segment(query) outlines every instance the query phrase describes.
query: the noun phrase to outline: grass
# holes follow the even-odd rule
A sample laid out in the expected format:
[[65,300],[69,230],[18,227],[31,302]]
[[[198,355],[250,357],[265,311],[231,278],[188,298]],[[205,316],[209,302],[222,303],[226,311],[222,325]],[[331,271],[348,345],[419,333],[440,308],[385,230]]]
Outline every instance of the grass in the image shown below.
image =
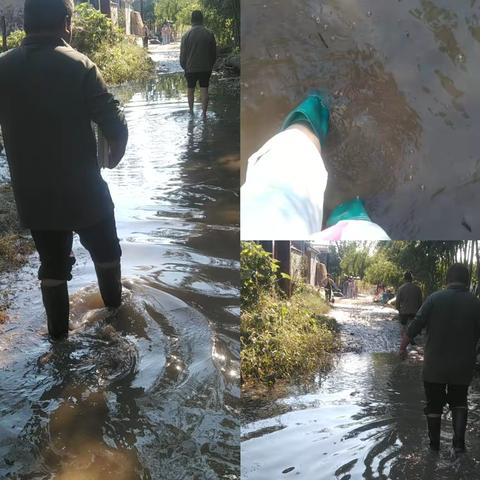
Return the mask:
[[313,373],[324,371],[330,367],[332,362],[332,353],[336,351],[339,345],[336,320],[328,316],[329,307],[317,291],[304,290],[296,293],[288,300],[281,299],[275,294],[261,294],[256,304],[247,311],[243,311],[241,317],[241,370],[243,382],[271,385],[280,380],[291,380],[309,376]]
[[[22,231],[19,224],[12,190],[9,184],[0,185],[0,274],[7,271],[11,271],[20,267],[25,264],[29,256],[33,250],[33,242],[22,235]],[[4,323],[8,318],[6,312],[8,308],[8,292],[0,292],[0,324]]]

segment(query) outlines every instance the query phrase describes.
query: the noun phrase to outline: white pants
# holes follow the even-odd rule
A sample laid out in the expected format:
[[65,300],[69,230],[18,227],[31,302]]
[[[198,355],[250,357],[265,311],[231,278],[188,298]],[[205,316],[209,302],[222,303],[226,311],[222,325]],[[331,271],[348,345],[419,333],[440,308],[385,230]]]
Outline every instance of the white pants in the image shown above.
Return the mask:
[[305,240],[322,229],[324,195],[327,184],[328,175],[320,153],[305,133],[296,129],[288,129],[271,138],[261,149],[251,156],[248,162],[246,180],[241,190],[241,239],[246,240]]
[[324,196],[327,184],[328,176],[321,154],[306,133],[298,129],[287,129],[272,138],[248,160],[246,181],[241,190],[241,240],[389,240],[387,233],[379,226],[372,222],[364,220],[343,220],[322,232]]

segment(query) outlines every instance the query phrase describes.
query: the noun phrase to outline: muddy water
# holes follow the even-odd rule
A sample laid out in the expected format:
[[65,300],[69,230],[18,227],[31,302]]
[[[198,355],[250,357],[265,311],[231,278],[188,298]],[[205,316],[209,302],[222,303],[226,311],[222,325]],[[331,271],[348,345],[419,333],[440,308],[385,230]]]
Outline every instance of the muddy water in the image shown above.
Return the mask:
[[372,216],[395,239],[450,239],[477,238],[480,232],[480,218],[477,214],[480,166],[476,131],[480,122],[478,83],[480,46],[480,4],[476,1],[423,0],[379,1],[315,0],[249,0],[243,4],[242,90],[242,164],[263,142],[277,131],[285,115],[313,88],[328,91],[332,97],[332,129],[323,151],[330,179],[326,199],[326,212],[341,201],[360,195],[365,201]]
[[423,395],[421,379],[422,346],[414,347],[405,361],[401,361],[396,353],[399,345],[400,330],[392,309],[377,306],[364,298],[357,302],[345,300],[338,303],[333,312],[340,324],[345,348],[332,372],[324,378],[318,378],[309,385],[292,387],[290,393],[275,401],[246,399],[242,432],[242,478],[254,480],[291,478],[308,479],[427,479],[477,478],[480,465],[480,380],[475,378],[470,397],[470,417],[467,438],[468,454],[456,458],[449,447],[452,435],[450,415],[444,414],[440,455],[429,453],[423,409]]
[[124,107],[130,130],[130,141],[125,159],[116,170],[105,172],[116,207],[118,230],[123,251],[124,305],[114,314],[105,310],[97,293],[93,265],[77,241],[74,250],[77,260],[71,285],[71,333],[68,342],[53,346],[46,339],[46,323],[34,274],[37,261],[14,276],[3,278],[2,290],[8,286],[12,289],[11,319],[0,329],[0,478],[117,479],[210,479],[239,477],[238,372],[239,347],[238,198],[239,114],[238,99],[225,95],[219,83],[212,86],[212,109],[205,123],[199,114],[188,116],[185,86],[175,59],[178,55],[178,46],[154,47],[152,52],[162,74],[147,85],[132,88],[124,96],[134,95]]

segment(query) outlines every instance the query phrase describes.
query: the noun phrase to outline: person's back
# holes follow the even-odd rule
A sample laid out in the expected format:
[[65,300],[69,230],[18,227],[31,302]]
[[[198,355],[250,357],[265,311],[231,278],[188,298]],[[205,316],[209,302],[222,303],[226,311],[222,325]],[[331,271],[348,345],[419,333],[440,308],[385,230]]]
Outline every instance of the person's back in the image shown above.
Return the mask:
[[114,209],[107,186],[101,177],[97,161],[96,141],[90,121],[97,121],[106,138],[126,134],[126,127],[118,110],[118,105],[111,96],[103,96],[106,91],[94,65],[88,58],[73,49],[60,38],[48,35],[27,37],[22,46],[0,56],[0,120],[18,209],[22,224],[31,229],[69,229],[80,228],[95,224]]
[[468,385],[472,378],[476,357],[476,347],[480,337],[480,302],[464,285],[452,284],[446,289],[435,293],[428,297],[418,314],[417,318],[411,325],[407,333],[411,339],[420,332],[422,328],[426,328],[426,337],[424,367],[424,379],[429,382],[459,385]]
[[189,109],[191,114],[193,114],[194,102],[194,94],[197,83],[199,83],[202,100],[202,105],[203,117],[206,118],[209,99],[209,94],[208,92],[210,79],[216,59],[216,42],[215,37],[212,32],[203,26],[203,15],[201,11],[196,10],[192,12],[191,21],[192,27],[182,38],[180,52],[180,64],[184,71],[187,82],[187,90]]
[[81,243],[89,252],[94,263],[101,295],[106,307],[113,308],[120,306],[122,299],[121,268],[121,249],[116,229],[113,204],[107,185],[102,179],[97,159],[97,145],[91,122],[97,124],[108,145],[108,167],[113,168],[119,163],[125,152],[128,137],[128,129],[118,103],[109,92],[96,66],[86,57],[69,46],[67,42],[71,40],[74,5],[72,0],[25,0],[24,14],[26,38],[20,47],[0,56],[0,123],[4,139],[18,213],[24,227],[29,228],[40,258],[38,277],[41,282],[42,299],[47,315],[48,330],[52,339],[59,340],[68,336],[69,322],[69,300],[67,283],[71,278],[73,232],[78,233]]
[[216,60],[216,44],[214,34],[204,26],[200,25],[193,25],[189,31],[183,35],[181,48],[182,50],[181,61],[181,65],[187,73],[211,72]]
[[461,264],[453,264],[447,272],[447,288],[430,295],[417,313],[409,327],[400,347],[401,356],[405,355],[408,343],[424,329],[426,329],[426,339],[423,372],[423,379],[427,405],[424,410],[426,416],[431,449],[438,451],[440,447],[441,422],[444,406],[448,403],[452,413],[453,438],[452,442],[455,452],[463,452],[465,448],[465,436],[468,414],[468,389],[473,376],[476,358],[476,349],[480,336],[480,301],[469,291],[470,273],[467,267]]
[[397,308],[400,314],[405,315],[415,315],[422,304],[422,292],[420,287],[411,281],[407,281],[398,289],[397,296]]

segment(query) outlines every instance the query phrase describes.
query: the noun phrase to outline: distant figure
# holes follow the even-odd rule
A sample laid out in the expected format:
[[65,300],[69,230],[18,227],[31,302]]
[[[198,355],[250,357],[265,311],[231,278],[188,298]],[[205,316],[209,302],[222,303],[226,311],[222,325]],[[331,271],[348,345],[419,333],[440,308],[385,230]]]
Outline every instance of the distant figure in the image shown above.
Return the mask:
[[190,113],[193,113],[195,88],[199,81],[201,94],[203,116],[206,117],[208,107],[209,95],[208,91],[209,87],[209,82],[216,59],[216,41],[213,33],[203,26],[203,15],[201,11],[194,11],[191,18],[192,28],[182,37],[181,44],[180,63],[185,72],[188,86],[188,98]]
[[426,328],[426,340],[424,357],[423,376],[427,405],[424,411],[426,416],[431,449],[438,451],[440,447],[441,418],[445,404],[449,404],[452,414],[454,450],[458,453],[465,451],[465,436],[468,408],[467,395],[474,371],[476,359],[476,347],[480,337],[480,301],[469,291],[470,275],[468,268],[461,264],[454,264],[447,270],[447,288],[430,295],[417,313],[406,334],[400,348],[400,354],[404,357],[409,342],[417,336],[422,330]]
[[399,318],[401,326],[401,331],[402,337],[404,336],[409,323],[413,320],[423,301],[423,297],[422,292],[419,286],[413,283],[413,277],[412,272],[408,271],[404,273],[404,279],[405,283],[399,288],[396,297],[395,306],[399,313]]
[[333,299],[334,283],[334,282],[330,274],[327,274],[327,277],[325,281],[325,294],[327,302],[331,303]]
[[52,339],[67,338],[69,326],[69,299],[67,285],[74,261],[70,256],[74,231],[78,233],[82,244],[89,252],[93,260],[103,301],[107,307],[120,307],[122,290],[120,262],[121,250],[116,229],[113,204],[108,187],[101,175],[97,159],[97,146],[91,123],[95,122],[108,143],[109,149],[108,168],[115,168],[125,153],[128,135],[127,125],[118,103],[109,92],[96,66],[86,57],[70,47],[74,5],[72,0],[26,0],[24,11],[25,38],[21,46],[0,56],[0,119],[19,217],[24,227],[29,228],[40,257],[39,277],[49,332]]
[[143,43],[143,47],[146,49],[148,49],[149,43],[149,31],[147,26],[145,24],[144,28]]

